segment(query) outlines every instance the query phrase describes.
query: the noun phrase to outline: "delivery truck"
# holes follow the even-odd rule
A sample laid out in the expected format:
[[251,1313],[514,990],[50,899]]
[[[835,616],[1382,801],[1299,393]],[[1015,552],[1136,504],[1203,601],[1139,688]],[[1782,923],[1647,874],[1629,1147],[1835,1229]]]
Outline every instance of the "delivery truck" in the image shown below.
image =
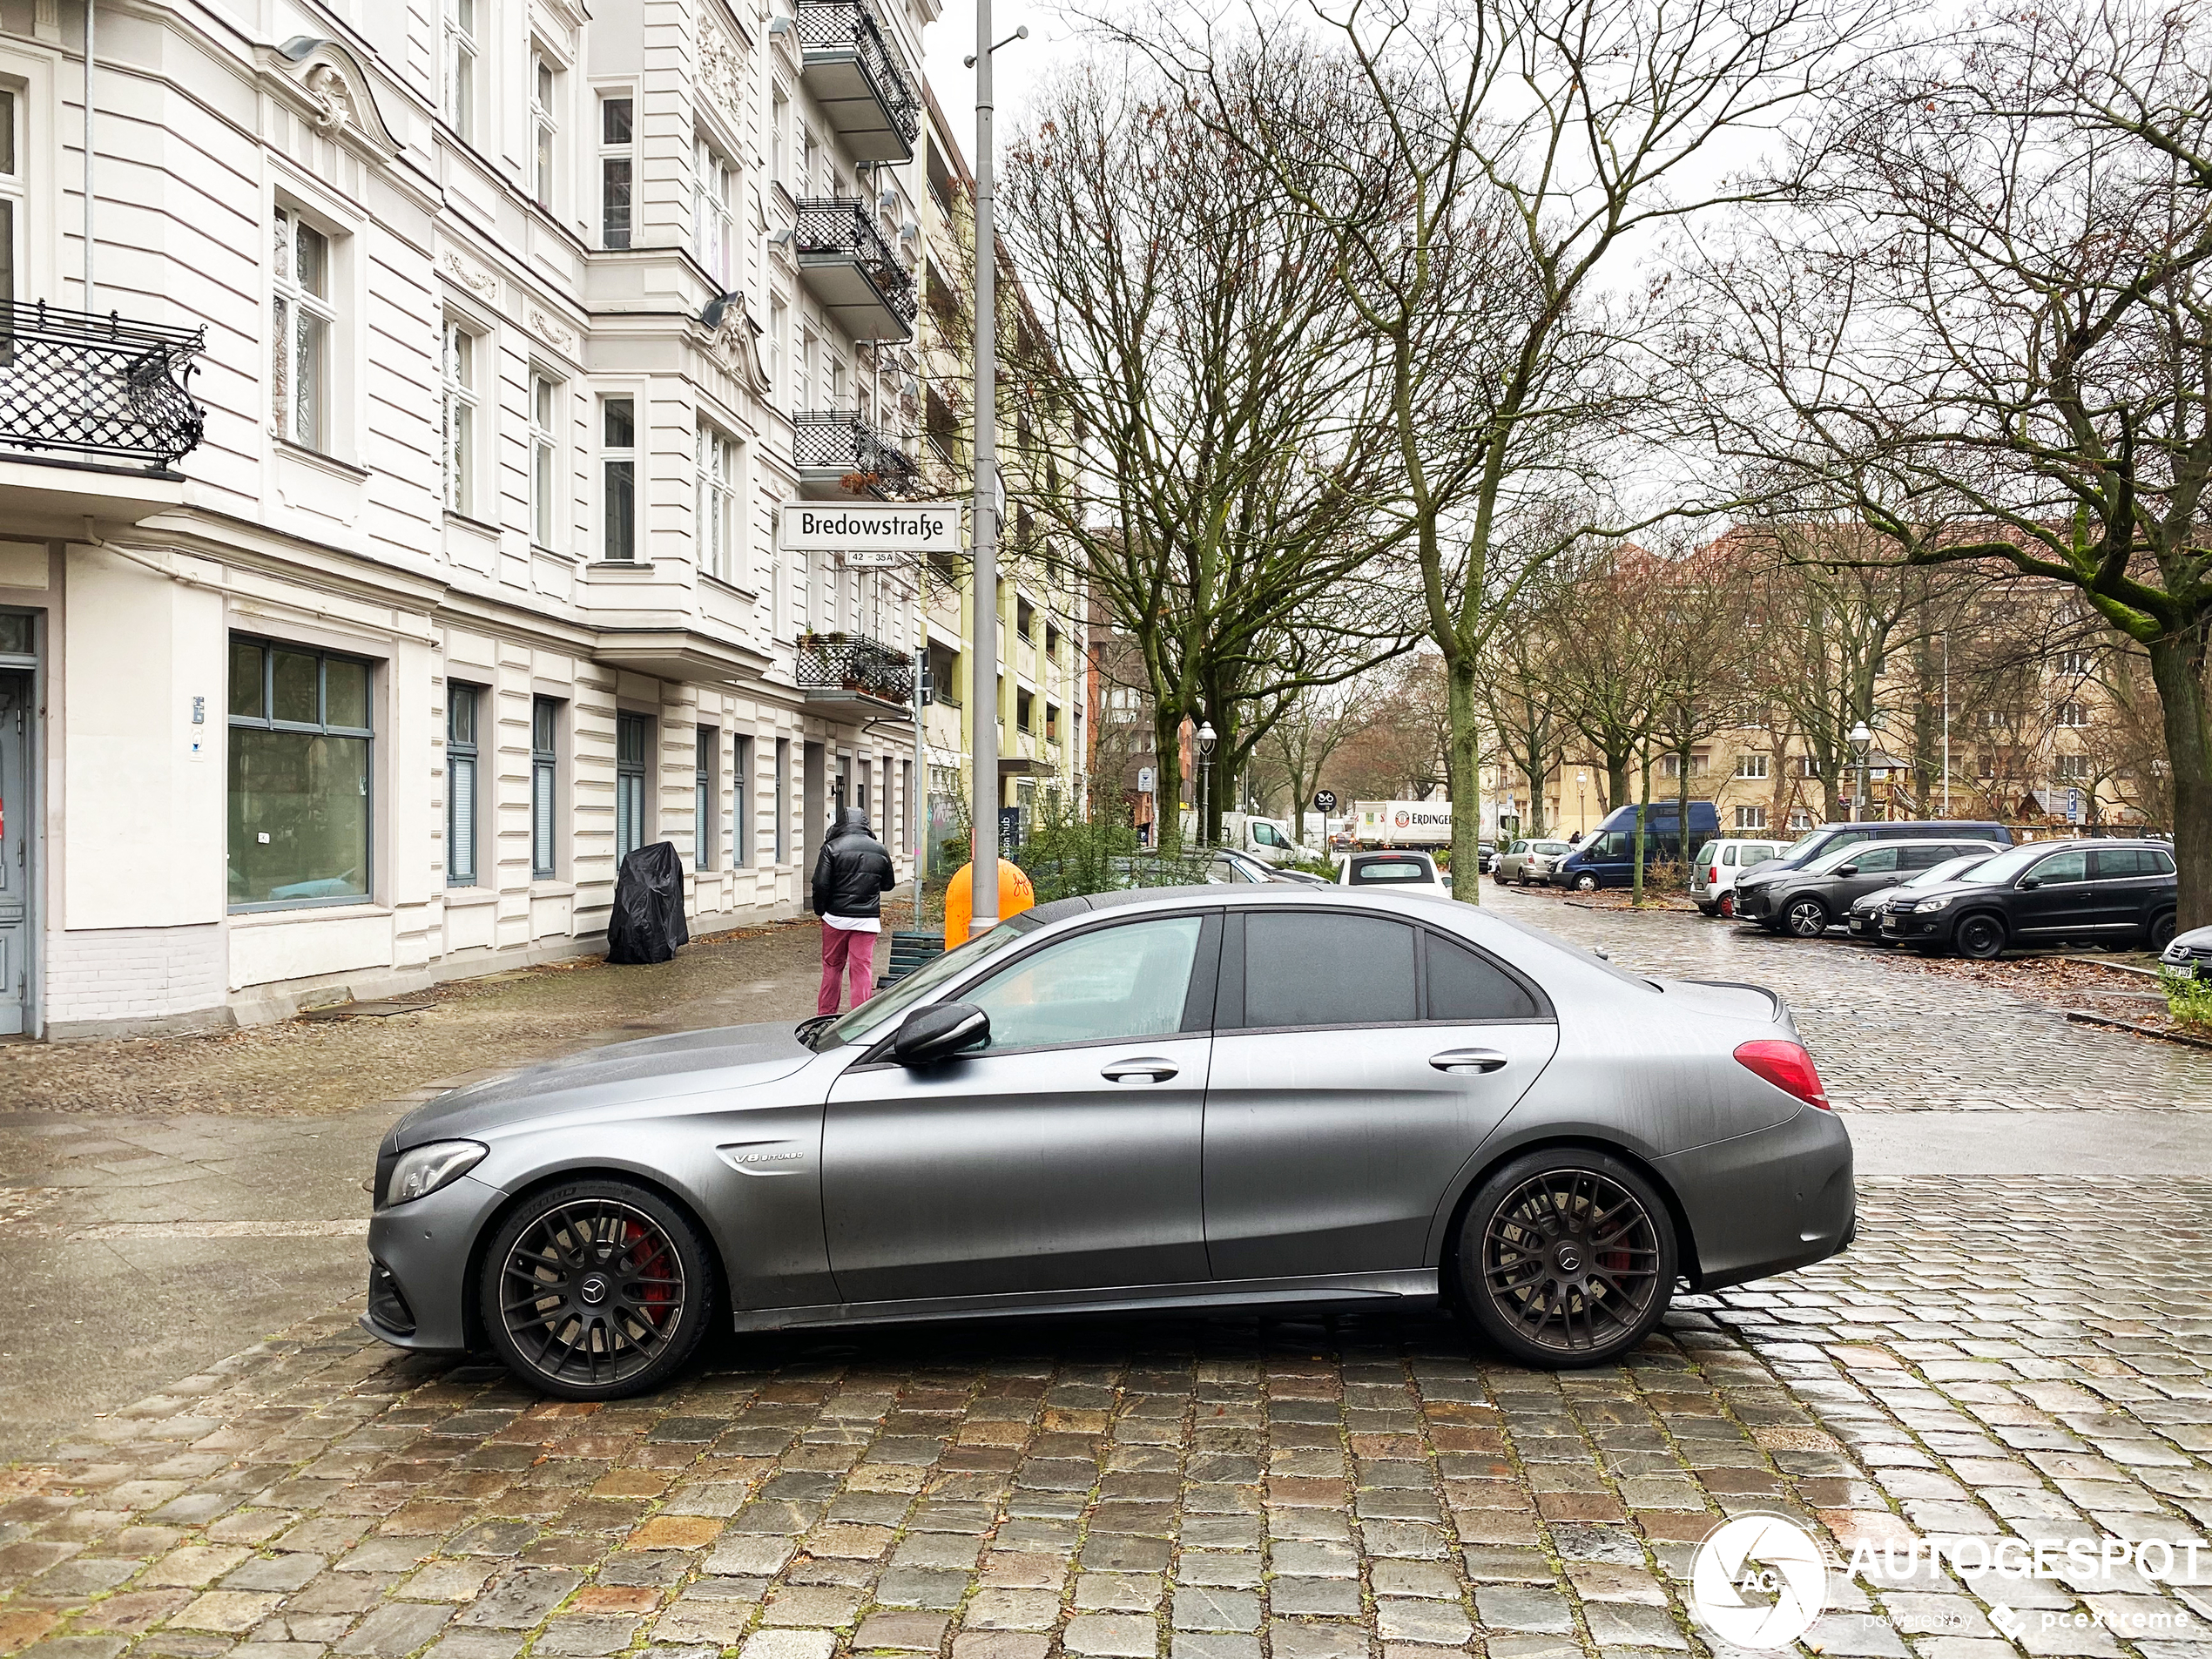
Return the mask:
[[1355,802],[1352,831],[1354,841],[1360,847],[1447,848],[1452,843],[1452,808],[1450,801],[1386,800]]

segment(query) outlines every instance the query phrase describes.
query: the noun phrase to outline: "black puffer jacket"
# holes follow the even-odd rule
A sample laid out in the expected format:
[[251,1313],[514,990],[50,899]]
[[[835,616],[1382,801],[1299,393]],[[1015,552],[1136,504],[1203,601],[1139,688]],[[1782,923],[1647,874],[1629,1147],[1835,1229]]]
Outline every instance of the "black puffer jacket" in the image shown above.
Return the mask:
[[881,894],[896,885],[896,876],[887,849],[873,837],[867,814],[848,807],[841,810],[830,836],[822,847],[813,876],[813,907],[817,914],[846,917],[879,917]]

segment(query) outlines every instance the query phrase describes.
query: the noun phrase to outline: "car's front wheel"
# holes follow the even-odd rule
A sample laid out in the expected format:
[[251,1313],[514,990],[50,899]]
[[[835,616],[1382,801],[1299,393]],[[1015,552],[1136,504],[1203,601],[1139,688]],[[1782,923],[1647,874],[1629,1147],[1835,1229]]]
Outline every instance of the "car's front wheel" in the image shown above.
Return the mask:
[[1801,939],[1815,939],[1823,936],[1831,923],[1826,906],[1817,898],[1803,897],[1791,901],[1784,914],[1785,926],[1791,934]]
[[1457,1294],[1466,1311],[1490,1339],[1518,1363],[1554,1368],[1608,1363],[1631,1349],[1661,1321],[1669,1302],[1677,1271],[1678,1248],[1669,1212],[1650,1184],[1630,1166],[1602,1152],[1567,1147],[1529,1153],[1506,1164],[1485,1179],[1462,1218],[1454,1249]]
[[2162,952],[2172,941],[2177,931],[2177,914],[2174,912],[2167,912],[2152,921],[2148,932],[2148,948],[2155,952]]
[[691,1359],[705,1334],[718,1295],[715,1257],[686,1217],[658,1194],[630,1181],[608,1178],[573,1181],[531,1196],[508,1216],[486,1251],[480,1290],[483,1321],[496,1352],[520,1380],[542,1392],[572,1399],[604,1400],[646,1393],[663,1385]]
[[1599,885],[1598,879],[1592,873],[1585,872],[1577,874],[1573,884],[1576,891],[1587,893],[1596,890]]
[[1956,947],[1960,954],[1972,959],[1985,961],[1993,960],[2000,955],[2007,942],[2005,925],[1994,915],[1979,914],[1964,918],[1959,922],[1955,937]]

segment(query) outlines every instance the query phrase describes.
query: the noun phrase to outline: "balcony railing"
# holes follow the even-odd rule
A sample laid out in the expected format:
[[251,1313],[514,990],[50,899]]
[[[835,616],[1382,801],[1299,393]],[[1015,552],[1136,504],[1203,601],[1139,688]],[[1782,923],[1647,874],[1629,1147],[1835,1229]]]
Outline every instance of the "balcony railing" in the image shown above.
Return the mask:
[[51,307],[43,303],[0,307],[0,449],[99,463],[134,463],[152,471],[165,471],[199,444],[204,435],[205,411],[188,393],[193,358],[205,347],[205,329],[172,328]]
[[913,658],[868,636],[846,631],[801,635],[797,643],[796,679],[801,690],[858,694],[903,707],[911,705],[914,691]]
[[804,52],[840,55],[850,53],[860,66],[886,119],[908,156],[920,131],[921,99],[914,78],[900,64],[885,39],[880,23],[866,0],[799,0],[797,9],[800,40]]
[[856,487],[878,495],[900,495],[911,491],[918,482],[918,471],[911,459],[884,435],[850,411],[800,412],[794,416],[794,463],[801,472],[837,472],[841,478],[854,478]]
[[[881,306],[910,328],[918,312],[915,280],[879,233],[868,204],[854,199],[809,199],[799,203],[793,243],[802,266],[832,264],[853,266],[863,276]],[[827,296],[833,306],[842,302],[839,295]]]

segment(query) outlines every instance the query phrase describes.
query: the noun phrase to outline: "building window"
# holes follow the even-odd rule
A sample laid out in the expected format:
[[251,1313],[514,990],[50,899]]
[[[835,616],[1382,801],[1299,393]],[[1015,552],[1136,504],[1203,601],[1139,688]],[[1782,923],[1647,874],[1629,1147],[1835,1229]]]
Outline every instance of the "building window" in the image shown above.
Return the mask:
[[448,886],[476,886],[478,871],[476,842],[478,820],[479,779],[477,736],[480,694],[477,688],[448,683],[448,709],[446,842]]
[[608,249],[628,249],[631,245],[634,170],[633,99],[628,95],[604,97],[600,104],[600,179],[602,245]]
[[266,908],[359,900],[368,895],[370,878],[370,664],[366,661],[260,639],[232,637],[229,675],[228,899],[233,908]]
[[786,362],[789,331],[789,308],[780,299],[771,299],[769,308],[769,324],[767,331],[767,375],[771,399],[780,397],[786,390]]
[[552,377],[534,372],[531,378],[529,433],[530,455],[529,480],[530,533],[535,544],[550,548],[555,545],[560,382]]
[[718,730],[700,725],[695,732],[694,868],[702,871],[714,867],[714,851],[718,837],[718,817],[715,777],[719,738]]
[[1763,806],[1740,805],[1735,808],[1735,826],[1737,831],[1763,830],[1767,826],[1767,809]]
[[616,733],[616,853],[617,863],[643,845],[646,832],[647,776],[651,722],[647,716],[618,711]]
[[789,738],[776,739],[775,751],[773,851],[775,861],[779,866],[788,862],[788,840],[789,822],[788,797],[791,759]]
[[734,442],[711,426],[701,424],[695,434],[695,535],[698,540],[698,569],[724,580],[732,579],[737,516],[735,485],[737,446]]
[[1060,710],[1058,705],[1048,703],[1046,706],[1044,736],[1049,743],[1058,743],[1060,739]]
[[695,258],[722,290],[736,287],[734,202],[736,198],[735,169],[705,138],[696,140],[695,157],[693,233]]
[[553,880],[556,874],[556,813],[559,701],[540,695],[532,700],[531,809],[532,876],[537,880]]
[[476,407],[475,338],[457,320],[448,317],[442,320],[441,350],[442,413],[441,463],[443,502],[447,511],[465,516],[472,515],[475,506],[473,485]]
[[1055,663],[1060,661],[1062,637],[1061,631],[1057,625],[1049,621],[1046,628],[1044,651],[1046,660]]
[[1033,698],[1031,693],[1026,691],[1017,690],[1015,696],[1016,725],[1020,732],[1026,733],[1031,731]]
[[331,300],[331,254],[329,239],[288,207],[276,209],[274,233],[273,390],[278,434],[283,439],[320,451],[327,447],[327,426],[325,412],[329,376],[330,339],[334,314]]
[[1822,775],[1822,763],[1817,756],[1808,755],[1800,758],[1798,776],[1806,779],[1819,779]]
[[2059,652],[2056,662],[2057,671],[2061,675],[2077,678],[2085,676],[2090,671],[2091,658],[2087,650],[2070,649]]
[[753,834],[754,738],[740,734],[733,739],[732,763],[732,860],[733,867],[750,867],[754,862]]
[[[1028,600],[1017,598],[1015,610],[1016,631],[1021,640],[1026,644],[1033,643],[1033,634],[1035,621],[1035,608]],[[1017,534],[1017,547],[1026,538]],[[1025,519],[1027,509],[1021,509]]]
[[[1663,779],[1679,780],[1683,776],[1682,757],[1677,753],[1662,756],[1661,759],[1660,772]],[[1709,759],[1705,754],[1693,753],[1689,758],[1689,776],[1693,779],[1706,776],[1709,766]]]
[[634,400],[629,397],[608,397],[602,401],[602,448],[603,559],[611,562],[632,562],[637,557],[636,501],[636,428]]
[[2079,754],[2060,754],[2056,757],[2056,776],[2060,780],[2076,781],[2087,779],[2090,774],[2089,756]]
[[1763,753],[1745,753],[1738,756],[1734,773],[1735,778],[1745,779],[1765,779],[1769,775],[1769,755]]
[[1787,827],[1791,833],[1797,833],[1811,829],[1814,826],[1811,813],[1810,809],[1800,807],[1792,809],[1789,815]]
[[2057,706],[2056,723],[2060,727],[2086,727],[2090,724],[2087,704],[2075,700],[2061,701]]
[[771,140],[771,182],[788,187],[789,135],[791,121],[791,105],[788,96],[779,85],[772,92],[770,125]]
[[24,218],[21,130],[23,100],[16,92],[0,87],[0,305],[13,303],[18,297],[17,273],[21,264],[20,240]]
[[478,54],[477,25],[477,0],[446,0],[444,20],[445,49],[442,93],[443,108],[450,126],[465,140],[474,141],[475,131],[476,64]]
[[534,54],[531,112],[534,134],[533,166],[533,195],[537,204],[550,212],[554,209],[558,152],[558,103],[559,74],[542,54]]

